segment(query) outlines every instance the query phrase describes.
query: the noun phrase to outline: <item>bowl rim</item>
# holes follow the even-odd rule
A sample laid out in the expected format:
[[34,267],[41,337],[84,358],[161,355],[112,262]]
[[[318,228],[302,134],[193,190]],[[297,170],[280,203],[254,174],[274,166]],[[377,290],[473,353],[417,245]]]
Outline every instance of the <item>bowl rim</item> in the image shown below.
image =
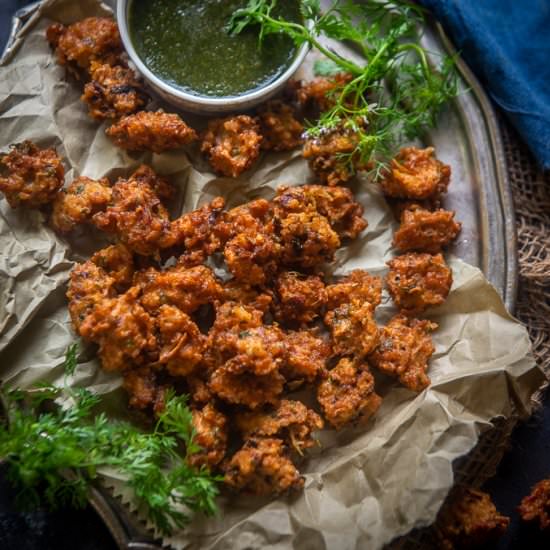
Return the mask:
[[160,78],[146,66],[134,48],[128,29],[128,7],[133,0],[117,0],[116,16],[122,42],[130,58],[144,78],[162,91],[183,101],[206,107],[221,107],[230,104],[235,107],[241,106],[245,107],[256,100],[261,100],[264,96],[268,97],[278,90],[283,83],[290,79],[302,63],[309,50],[309,46],[307,42],[301,45],[291,65],[280,75],[267,85],[241,95],[235,96],[210,97],[197,95],[186,92],[172,85]]

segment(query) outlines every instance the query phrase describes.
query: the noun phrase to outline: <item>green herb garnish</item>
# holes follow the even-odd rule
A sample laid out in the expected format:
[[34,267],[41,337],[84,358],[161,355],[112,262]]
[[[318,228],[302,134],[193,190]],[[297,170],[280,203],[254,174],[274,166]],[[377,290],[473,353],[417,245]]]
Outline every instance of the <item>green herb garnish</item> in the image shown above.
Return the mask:
[[[8,476],[20,489],[18,500],[20,504],[36,506],[42,503],[54,509],[63,505],[82,506],[86,503],[90,484],[98,477],[100,467],[115,468],[125,476],[140,505],[144,505],[151,519],[162,533],[169,534],[175,527],[180,528],[189,523],[194,512],[213,515],[216,511],[219,477],[213,475],[205,468],[198,469],[189,465],[187,458],[201,449],[195,443],[191,412],[187,405],[187,397],[167,392],[165,410],[161,413],[153,432],[147,433],[128,423],[110,420],[104,413],[95,414],[94,410],[100,402],[100,397],[84,389],[59,388],[44,385],[29,391],[13,390],[3,395],[7,416],[4,424],[0,426],[0,456],[7,464]],[[76,359],[76,348],[70,347],[65,362],[70,365],[69,371],[75,373],[72,364]],[[54,399],[61,399],[71,405],[61,407],[54,403]]]
[[[424,11],[419,7],[406,1],[398,0],[392,2],[372,0],[357,2],[342,0],[334,1],[330,8],[323,12],[319,0],[304,0],[300,2],[304,21],[303,25],[271,15],[277,0],[249,0],[247,6],[235,12],[227,27],[235,35],[252,25],[260,25],[260,41],[269,34],[286,33],[299,45],[307,42],[327,58],[316,64],[318,74],[326,76],[340,71],[350,73],[352,77],[350,81],[337,90],[333,97],[334,106],[322,114],[319,120],[308,129],[308,134],[314,137],[337,127],[350,128],[359,135],[356,150],[348,155],[350,160],[358,159],[360,165],[369,165],[377,177],[390,157],[394,155],[400,140],[419,137],[424,130],[435,125],[442,106],[458,94],[457,80],[452,57],[443,58],[438,68],[430,66],[428,53],[420,44],[419,30],[424,21]],[[366,62],[360,64],[341,55],[324,45],[323,38],[344,41],[362,55]]]

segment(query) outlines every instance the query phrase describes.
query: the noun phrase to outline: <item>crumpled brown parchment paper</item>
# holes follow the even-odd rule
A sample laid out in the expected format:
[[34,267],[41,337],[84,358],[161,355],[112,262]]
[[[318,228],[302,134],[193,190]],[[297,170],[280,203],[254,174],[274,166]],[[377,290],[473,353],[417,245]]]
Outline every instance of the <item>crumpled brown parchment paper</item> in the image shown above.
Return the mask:
[[[431,387],[418,395],[395,385],[381,385],[378,389],[385,401],[366,431],[321,432],[322,448],[316,451],[303,469],[307,479],[304,492],[293,497],[268,500],[248,497],[220,498],[220,515],[211,519],[197,517],[185,531],[163,539],[163,543],[177,548],[232,549],[375,549],[414,528],[431,523],[453,482],[453,461],[469,452],[494,417],[529,413],[532,394],[545,379],[532,358],[526,329],[507,313],[498,294],[477,268],[450,257],[455,280],[447,303],[428,314],[439,326],[433,337],[436,348],[430,367]],[[266,155],[257,166],[236,181],[214,176],[195,149],[159,155],[130,155],[115,148],[104,134],[105,126],[90,120],[80,99],[80,86],[55,62],[43,35],[50,18],[66,23],[91,15],[107,13],[97,0],[47,0],[18,36],[16,48],[0,69],[0,150],[5,151],[9,144],[30,138],[42,146],[55,146],[66,162],[67,181],[81,174],[94,178],[127,175],[143,161],[171,180],[179,191],[179,201],[174,206],[174,214],[190,210],[221,193],[231,206],[260,196],[271,197],[280,184],[301,184],[312,178],[299,153]],[[63,382],[62,364],[66,347],[76,339],[70,325],[65,296],[66,282],[74,262],[87,256],[101,245],[101,237],[88,227],[65,241],[50,230],[39,212],[10,209],[4,199],[0,199],[0,379],[8,385],[27,387],[39,381]],[[331,271],[338,274],[360,267],[381,275],[391,254],[390,241],[396,224],[376,185],[362,180],[355,184],[356,197],[364,205],[369,227],[357,241],[339,251]],[[81,363],[72,383],[105,395],[109,411],[124,416],[124,400],[119,377],[102,372],[92,350],[82,343]],[[116,472],[105,471],[104,482],[132,509],[140,513],[123,481]],[[387,321],[394,312],[387,294],[377,312],[379,323]]]

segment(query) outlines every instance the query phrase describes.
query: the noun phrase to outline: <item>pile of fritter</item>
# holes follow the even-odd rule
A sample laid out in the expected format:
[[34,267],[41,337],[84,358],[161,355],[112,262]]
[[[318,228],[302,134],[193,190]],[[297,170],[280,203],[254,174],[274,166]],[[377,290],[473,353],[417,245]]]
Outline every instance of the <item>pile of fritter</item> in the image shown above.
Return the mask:
[[357,150],[357,132],[347,127],[336,127],[326,134],[313,136],[304,131],[304,120],[313,120],[333,104],[337,95],[350,80],[351,75],[342,73],[329,77],[319,77],[310,82],[291,82],[282,98],[269,101],[253,114],[243,114],[210,120],[205,131],[197,132],[176,114],[146,110],[150,100],[141,81],[129,65],[127,56],[123,48],[116,22],[109,18],[91,17],[67,26],[56,23],[47,28],[47,39],[55,52],[57,61],[79,80],[84,82],[82,100],[87,104],[90,116],[99,121],[108,120],[112,125],[105,131],[118,147],[132,151],[150,151],[158,153],[183,147],[198,140],[201,150],[217,174],[234,179],[250,168],[259,159],[261,151],[287,151],[302,146],[304,155],[319,182],[331,185],[346,183],[358,171],[370,168],[359,158]]
[[[176,192],[170,183],[145,165],[115,182],[78,177],[64,189],[63,162],[53,149],[41,149],[29,141],[15,146],[1,160],[0,187],[11,206],[39,207],[49,211],[50,226],[63,235],[86,223],[107,234],[114,243],[73,268],[67,293],[71,319],[78,336],[96,345],[103,369],[121,374],[131,407],[154,415],[163,409],[167,389],[189,394],[200,451],[192,457],[193,464],[223,473],[228,487],[256,494],[280,494],[304,486],[297,465],[316,443],[313,433],[327,425],[335,429],[366,424],[381,405],[371,368],[391,377],[410,390],[420,392],[431,383],[426,371],[434,348],[430,334],[438,325],[417,316],[446,300],[453,278],[441,252],[461,231],[453,213],[438,208],[450,180],[450,168],[435,158],[433,149],[403,148],[380,183],[401,221],[393,245],[402,254],[390,261],[386,284],[399,313],[383,328],[374,317],[382,296],[383,279],[358,268],[335,280],[325,274],[338,249],[359,236],[367,226],[362,207],[343,183],[363,168],[355,157],[354,133],[337,127],[329,134],[305,139],[304,152],[320,184],[279,188],[271,200],[260,198],[228,210],[222,197],[171,220],[167,206]],[[175,114],[144,111],[147,97],[124,56],[116,24],[109,19],[90,18],[70,26],[52,25],[46,33],[60,63],[86,82],[83,98],[94,118],[114,120],[106,133],[122,148],[160,152],[185,145],[199,136]],[[201,149],[218,173],[234,178],[250,167],[262,150],[279,151],[293,148],[303,143],[303,126],[295,113],[329,106],[349,77],[341,75],[293,85],[285,100],[272,100],[253,116],[243,115],[211,120],[201,138]],[[297,390],[309,391],[313,410],[291,393]]]
[[[19,183],[7,192],[13,206],[51,204],[50,225],[62,235],[85,223],[105,232],[115,243],[73,269],[68,289],[69,309],[74,328],[83,339],[96,344],[103,369],[122,373],[131,407],[155,413],[161,411],[167,388],[190,394],[201,451],[192,461],[223,472],[228,486],[259,494],[277,494],[303,486],[294,462],[316,443],[311,434],[326,424],[337,429],[365,424],[381,405],[371,367],[396,379],[404,386],[417,393],[429,385],[428,361],[434,350],[430,335],[436,324],[411,317],[445,300],[453,278],[441,254],[429,254],[454,238],[460,227],[450,217],[451,229],[442,226],[443,211],[437,210],[434,231],[429,222],[432,212],[409,204],[403,212],[401,230],[406,226],[421,252],[410,252],[389,262],[388,289],[400,312],[384,327],[378,327],[374,311],[381,301],[383,280],[357,268],[338,280],[328,280],[323,271],[338,249],[359,236],[367,226],[362,207],[347,187],[314,185],[279,188],[273,200],[257,199],[227,211],[222,197],[171,220],[166,206],[176,191],[169,182],[144,165],[116,182],[78,177],[65,189],[59,190],[61,160],[53,150],[41,150],[29,142],[12,150],[2,161],[9,173],[0,182],[5,190],[9,182],[25,181],[25,202]],[[316,397],[318,413],[287,394],[298,389],[309,389]],[[42,174],[51,168],[57,183],[45,194]],[[231,277],[224,281],[214,274],[213,265],[223,266]],[[229,435],[243,447],[232,455],[228,450]],[[420,220],[406,218],[424,212]],[[414,175],[425,178],[424,167]],[[28,154],[35,160],[30,171]]]

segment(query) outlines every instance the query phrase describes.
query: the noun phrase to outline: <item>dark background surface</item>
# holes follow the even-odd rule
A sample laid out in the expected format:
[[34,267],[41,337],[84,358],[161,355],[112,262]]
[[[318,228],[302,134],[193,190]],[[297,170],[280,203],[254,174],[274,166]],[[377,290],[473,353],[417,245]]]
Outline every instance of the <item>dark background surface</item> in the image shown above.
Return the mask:
[[[547,396],[544,408],[515,430],[510,444],[510,448],[499,467],[497,475],[486,484],[485,489],[490,492],[499,511],[511,517],[511,524],[506,536],[502,538],[496,548],[500,550],[522,548],[531,550],[550,549],[550,537],[543,537],[536,530],[520,525],[516,510],[521,500],[535,483],[544,477],[550,477],[550,400]],[[108,532],[93,509],[73,510],[63,509],[55,512],[41,511],[25,513],[16,512],[14,505],[15,492],[5,480],[4,471],[0,467],[0,550],[116,550]],[[27,4],[28,0],[0,0],[0,52],[8,38],[12,14],[19,8]]]

